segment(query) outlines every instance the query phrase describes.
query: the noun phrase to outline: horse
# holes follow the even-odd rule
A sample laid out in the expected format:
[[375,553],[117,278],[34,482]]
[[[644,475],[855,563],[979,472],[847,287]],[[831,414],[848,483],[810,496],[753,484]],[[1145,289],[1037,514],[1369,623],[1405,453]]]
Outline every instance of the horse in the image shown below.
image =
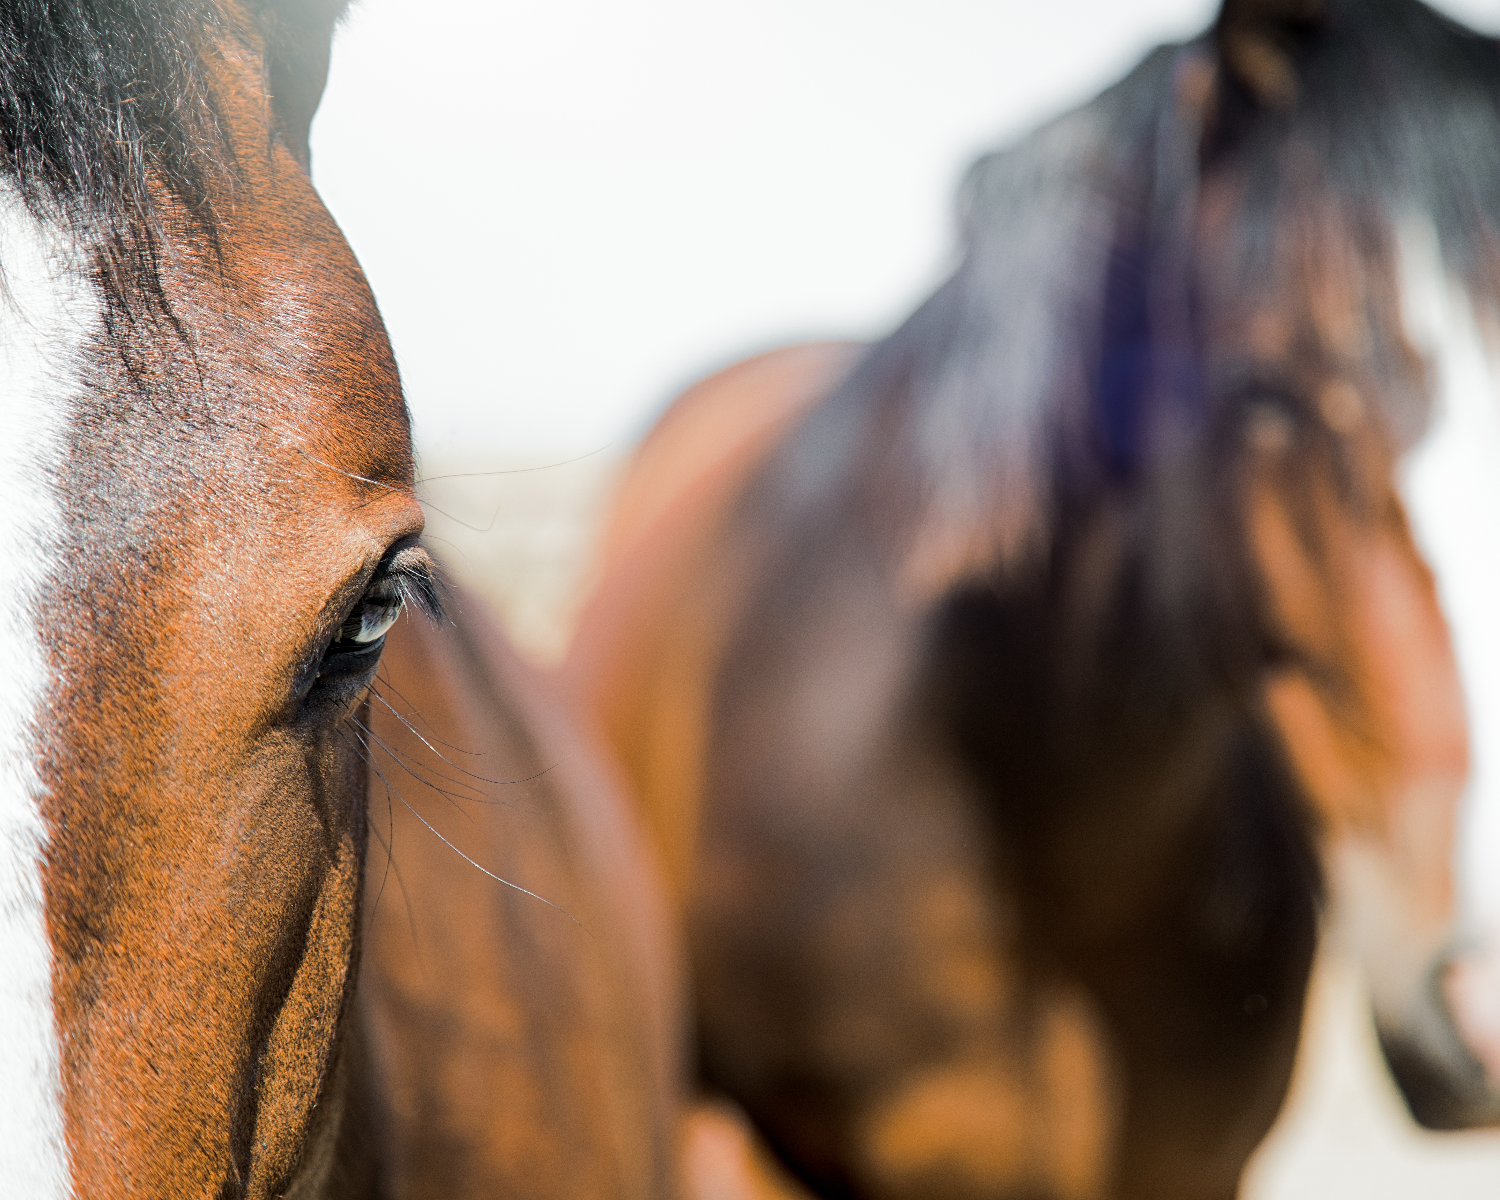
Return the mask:
[[[1384,1051],[1415,1118],[1436,1129],[1500,1121],[1493,953],[1465,932],[1451,869],[1458,807],[1471,769],[1466,691],[1500,663],[1455,654],[1476,642],[1450,623],[1439,590],[1460,562],[1418,542],[1432,521],[1411,474],[1494,470],[1481,453],[1464,460],[1435,398],[1455,330],[1477,339],[1500,298],[1500,55],[1496,45],[1411,0],[1227,0],[1207,34],[1154,52],[1103,95],[974,166],[961,192],[962,255],[953,275],[892,334],[871,346],[827,343],[774,351],[711,376],[670,406],[627,470],[562,676],[573,703],[628,778],[660,847],[688,940],[700,1086],[740,1103],[784,1166],[819,1195],[870,1198],[1228,1198],[1286,1095],[1315,943],[1333,904],[1363,962]],[[1450,297],[1436,341],[1417,299]]]
[[445,586],[422,535],[406,403],[382,322],[358,264],[309,181],[308,129],[322,91],[341,0],[14,0],[0,14],[0,382],[8,428],[0,446],[1,558],[10,581],[0,611],[0,1191],[46,1200],[68,1197],[678,1196],[680,1181],[733,1181],[755,1164],[733,1115],[683,1112],[675,939],[652,861],[630,811],[472,601]]

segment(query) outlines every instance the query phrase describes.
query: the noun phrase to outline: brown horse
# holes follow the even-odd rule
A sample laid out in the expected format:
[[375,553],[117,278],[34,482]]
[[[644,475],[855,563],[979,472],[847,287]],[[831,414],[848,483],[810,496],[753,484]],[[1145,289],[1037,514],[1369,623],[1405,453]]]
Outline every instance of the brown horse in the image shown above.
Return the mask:
[[872,348],[811,346],[757,358],[699,385],[669,410],[629,473],[566,674],[643,800],[688,924],[702,1082],[739,1100],[793,1171],[826,1195],[872,1197],[1228,1197],[1286,1093],[1325,884],[1352,917],[1388,1057],[1418,1119],[1443,1128],[1500,1118],[1494,1007],[1455,936],[1451,863],[1455,812],[1468,769],[1464,693],[1432,572],[1409,531],[1398,469],[1430,425],[1434,376],[1404,306],[1420,271],[1460,281],[1483,313],[1500,295],[1500,49],[1409,0],[1231,0],[1205,38],[1156,52],[1101,98],[974,168],[963,195],[965,255],[954,276],[900,330]]
[[[339,2],[15,0],[0,15],[0,389],[8,429],[0,445],[1,555],[10,582],[0,620],[0,1193],[34,1198],[507,1195],[665,1198],[678,1193],[679,1138],[687,1138],[690,1181],[753,1191],[753,1155],[733,1117],[702,1112],[680,1128],[674,943],[631,817],[479,615],[459,596],[441,623],[399,625],[373,694],[382,648],[403,606],[438,609],[397,369],[361,270],[308,181],[308,127],[321,91]],[[368,810],[380,848],[367,874]]]
[[369,899],[355,1026],[361,1045],[360,1163],[373,1184],[358,1194],[409,1196],[659,1197],[674,1194],[679,1060],[676,970],[657,878],[625,807],[497,633],[461,598],[447,607],[464,611],[452,625],[406,623],[389,640],[369,711],[349,732],[371,765]]

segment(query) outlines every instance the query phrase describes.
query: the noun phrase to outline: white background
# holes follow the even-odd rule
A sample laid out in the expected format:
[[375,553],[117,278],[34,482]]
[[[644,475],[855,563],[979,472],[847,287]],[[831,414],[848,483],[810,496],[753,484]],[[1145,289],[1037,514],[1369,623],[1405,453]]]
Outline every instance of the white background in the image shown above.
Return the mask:
[[[889,328],[936,281],[951,249],[950,198],[966,164],[982,149],[1015,135],[1118,78],[1154,43],[1195,34],[1213,14],[1208,0],[755,0],[361,0],[336,39],[329,86],[313,130],[313,176],[372,279],[403,369],[421,448],[429,454],[566,455],[626,442],[675,389],[707,369],[779,341],[812,336],[873,336]],[[1497,10],[1491,0],[1447,0],[1472,19]]]
[[951,248],[951,194],[974,154],[1085,98],[1125,71],[1154,43],[1195,33],[1212,13],[1206,0],[1020,3],[991,0],[461,0],[362,0],[337,38],[328,90],[313,130],[313,176],[372,279],[402,366],[422,448],[429,457],[579,453],[629,439],[678,386],[742,353],[808,335],[873,336],[889,328],[936,281]]

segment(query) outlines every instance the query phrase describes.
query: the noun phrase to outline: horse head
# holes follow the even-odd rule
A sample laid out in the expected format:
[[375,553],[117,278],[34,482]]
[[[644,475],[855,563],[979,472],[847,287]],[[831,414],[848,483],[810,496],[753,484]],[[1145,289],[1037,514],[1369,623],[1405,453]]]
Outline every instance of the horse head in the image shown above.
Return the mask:
[[[1412,532],[1440,521],[1410,484],[1413,462],[1439,454],[1438,384],[1451,391],[1450,351],[1482,357],[1480,333],[1499,295],[1500,163],[1491,134],[1500,127],[1497,45],[1408,0],[1229,0],[1206,37],[1158,52],[1098,101],[976,167],[966,192],[971,254],[953,303],[1002,316],[926,372],[955,404],[987,374],[996,396],[990,428],[1022,452],[981,447],[964,462],[1003,461],[966,525],[933,510],[912,539],[911,577],[926,590],[980,568],[1013,580],[1044,560],[1069,650],[1058,675],[1116,721],[1133,686],[1161,702],[1156,717],[1126,718],[1136,745],[1175,746],[1164,761],[1186,762],[1238,723],[1270,738],[1287,777],[1267,792],[1294,795],[1347,934],[1364,963],[1385,1052],[1419,1121],[1443,1128],[1500,1119],[1500,1015],[1486,988],[1495,954],[1466,929],[1454,885],[1455,834],[1471,771],[1469,697],[1500,663],[1459,647],[1482,645],[1441,603],[1445,578],[1482,546],[1435,549]],[[1109,738],[1087,768],[1106,781],[1151,754],[1111,755]],[[1493,462],[1472,451],[1449,460],[1479,495]],[[1473,405],[1494,409],[1493,379]],[[1433,297],[1446,304],[1434,330]]]
[[[1414,461],[1440,455],[1475,488],[1494,462],[1437,449],[1455,375],[1448,350],[1482,357],[1480,331],[1500,292],[1494,241],[1500,226],[1500,159],[1488,134],[1500,127],[1497,45],[1405,0],[1357,5],[1319,0],[1229,0],[1207,38],[1159,53],[1114,91],[1037,139],[1103,139],[1068,160],[1077,173],[1067,272],[1100,282],[1050,349],[1048,380],[1066,379],[1070,352],[1089,365],[1075,389],[1038,397],[1038,416],[1021,426],[1056,466],[1052,490],[1028,480],[1029,507],[997,503],[1013,527],[999,561],[1023,562],[1028,544],[1043,544],[1063,608],[1087,614],[1066,627],[1084,680],[1107,680],[1103,704],[1115,704],[1131,676],[1167,701],[1137,732],[1190,757],[1239,721],[1269,737],[1286,778],[1268,790],[1295,796],[1345,932],[1365,966],[1383,1047],[1416,1117],[1440,1128],[1500,1119],[1496,1002],[1484,990],[1494,953],[1466,930],[1454,883],[1455,836],[1476,736],[1465,695],[1500,662],[1454,648],[1482,644],[1443,607],[1444,579],[1477,545],[1435,552],[1425,491],[1410,486]],[[978,167],[969,189],[977,259],[1013,233],[997,216],[1016,201],[1016,160],[1027,148]],[[1119,649],[1120,621],[1133,626],[1140,650]],[[1102,754],[1091,766],[1117,771],[1131,760]],[[1493,379],[1472,404],[1494,409]],[[1016,346],[989,344],[991,360]],[[1446,302],[1434,329],[1433,297]]]
[[341,1110],[340,1031],[353,973],[365,840],[363,767],[341,728],[373,675],[385,631],[407,601],[432,596],[402,391],[381,321],[356,261],[307,178],[308,136],[341,3],[192,0],[137,6],[21,1],[0,17],[4,181],[0,181],[0,363],[8,422],[0,478],[8,519],[0,544],[12,583],[0,611],[5,678],[0,689],[0,936],[7,958],[0,994],[6,1037],[0,1056],[0,1179],[24,1195],[304,1195],[327,1182]]
[[1495,409],[1494,377],[1461,373],[1464,355],[1484,361],[1483,319],[1500,293],[1494,238],[1500,222],[1500,160],[1489,145],[1472,153],[1466,139],[1500,120],[1497,46],[1413,4],[1228,3],[1217,27],[1217,78],[1199,91],[1195,119],[1201,130],[1197,280],[1208,386],[1217,393],[1222,444],[1230,445],[1258,614],[1263,705],[1310,810],[1339,928],[1364,965],[1382,1047],[1416,1118],[1440,1129],[1500,1120],[1496,1001],[1482,990],[1497,951],[1469,927],[1474,912],[1456,896],[1454,868],[1462,802],[1474,793],[1471,749],[1493,736],[1469,701],[1500,665],[1476,638],[1463,561],[1485,547],[1455,542],[1417,472],[1444,471],[1461,494],[1483,497],[1496,441],[1455,453],[1452,409]]

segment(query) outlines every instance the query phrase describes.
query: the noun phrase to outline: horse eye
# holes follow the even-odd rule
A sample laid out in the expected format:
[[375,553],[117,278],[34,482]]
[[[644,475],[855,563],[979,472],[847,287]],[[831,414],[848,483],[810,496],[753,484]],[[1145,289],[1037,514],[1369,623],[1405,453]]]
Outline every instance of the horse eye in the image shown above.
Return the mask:
[[402,594],[393,584],[377,584],[363,598],[340,628],[332,641],[336,645],[346,642],[361,645],[377,641],[394,625],[404,606]]

